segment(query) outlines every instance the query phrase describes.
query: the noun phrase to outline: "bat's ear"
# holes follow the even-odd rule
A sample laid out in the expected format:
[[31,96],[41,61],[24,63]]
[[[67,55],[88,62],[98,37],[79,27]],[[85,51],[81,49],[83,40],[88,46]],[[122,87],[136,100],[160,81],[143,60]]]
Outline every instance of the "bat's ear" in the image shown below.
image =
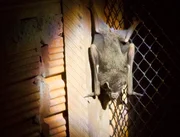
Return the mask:
[[135,27],[142,22],[139,18],[133,17],[132,20],[132,22]]
[[109,85],[109,82],[105,82],[103,86],[102,85],[103,89],[111,89]]
[[95,24],[95,28],[96,32],[100,33],[105,32],[107,32],[111,29],[109,27],[102,19],[98,18],[97,20],[96,18]]

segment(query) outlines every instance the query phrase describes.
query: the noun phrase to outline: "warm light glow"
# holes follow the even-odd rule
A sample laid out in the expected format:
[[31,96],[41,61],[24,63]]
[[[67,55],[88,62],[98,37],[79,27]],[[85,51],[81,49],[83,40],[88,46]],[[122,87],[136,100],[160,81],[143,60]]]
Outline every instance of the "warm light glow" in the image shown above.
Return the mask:
[[123,89],[122,92],[123,94],[121,98],[122,100],[125,104],[121,104],[117,105],[117,100],[113,101],[113,103],[111,102],[109,103],[110,105],[109,113],[110,117],[109,117],[111,122],[110,127],[110,133],[111,137],[113,135],[120,137],[128,137],[128,119],[127,106],[126,108],[127,102],[127,89]]

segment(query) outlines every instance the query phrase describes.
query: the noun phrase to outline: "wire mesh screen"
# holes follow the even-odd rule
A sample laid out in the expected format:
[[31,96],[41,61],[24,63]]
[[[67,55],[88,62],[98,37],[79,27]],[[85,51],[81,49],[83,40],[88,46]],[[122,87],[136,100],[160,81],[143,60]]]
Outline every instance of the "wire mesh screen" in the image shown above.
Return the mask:
[[[139,93],[143,93],[144,97],[131,96],[127,96],[126,91],[122,94],[122,98],[123,103],[118,106],[116,101],[112,101],[109,105],[110,115],[110,136],[113,137],[148,137],[165,136],[166,132],[162,131],[162,130],[167,128],[160,129],[166,120],[166,116],[168,112],[167,113],[165,109],[169,107],[167,101],[170,96],[170,92],[173,92],[173,85],[176,80],[177,74],[179,71],[177,58],[180,54],[168,37],[157,23],[157,22],[151,13],[153,11],[148,9],[150,6],[143,3],[139,1],[135,3],[133,3],[127,0],[125,4],[122,0],[106,0],[105,15],[109,26],[118,29],[125,28],[127,23],[129,25],[131,22],[131,18],[135,17],[141,20],[141,22],[136,29],[131,38],[131,41],[136,45],[136,50],[134,62],[133,67],[133,75],[134,91]],[[151,7],[153,7],[153,3],[151,0]]]

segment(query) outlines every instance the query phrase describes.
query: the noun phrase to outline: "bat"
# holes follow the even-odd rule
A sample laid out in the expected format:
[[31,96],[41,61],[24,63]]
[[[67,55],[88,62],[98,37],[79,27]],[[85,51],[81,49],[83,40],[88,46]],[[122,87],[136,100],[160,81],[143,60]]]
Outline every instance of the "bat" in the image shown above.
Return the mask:
[[[89,56],[91,61],[93,77],[93,83],[94,91],[85,97],[99,96],[101,92],[101,88],[107,93],[111,100],[112,99],[117,99],[124,88],[127,88],[127,91],[128,95],[132,95],[143,96],[143,94],[138,93],[134,91],[133,90],[133,76],[132,74],[134,57],[135,53],[135,45],[129,41],[135,29],[139,23],[139,21],[135,20],[133,22],[131,26],[127,29],[121,30],[117,30],[112,28],[108,28],[102,20],[97,20],[99,19],[95,18],[91,20],[98,25],[98,30],[96,27],[92,32],[92,36],[93,38],[92,43],[89,49]],[[105,29],[103,29],[103,26],[105,26]],[[93,13],[91,10],[91,14],[94,14]]]

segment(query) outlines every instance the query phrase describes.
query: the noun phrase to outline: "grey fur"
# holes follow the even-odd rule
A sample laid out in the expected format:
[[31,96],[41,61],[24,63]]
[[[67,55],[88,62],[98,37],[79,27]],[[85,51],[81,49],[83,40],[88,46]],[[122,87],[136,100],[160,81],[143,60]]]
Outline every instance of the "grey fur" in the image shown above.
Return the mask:
[[134,92],[133,89],[133,81],[132,72],[135,50],[135,46],[134,44],[129,42],[129,40],[139,22],[140,21],[134,20],[133,24],[127,29],[125,30],[116,30],[112,28],[109,28],[109,27],[104,21],[99,18],[96,12],[94,7],[92,5],[92,8],[89,8],[91,13],[92,25],[92,44],[90,47],[90,55],[91,65],[93,77],[93,82],[94,92],[93,92],[85,97],[98,96],[100,95],[100,89],[104,89],[105,93],[109,95],[110,99],[114,99],[118,98],[119,95],[124,87],[127,87],[127,93],[130,95],[135,95],[142,96],[142,94]]
[[90,48],[90,57],[92,61],[92,68],[94,69],[93,74],[94,88],[94,92],[87,96],[96,96],[100,95],[100,87],[104,89],[111,99],[117,99],[122,90],[125,85],[127,85],[127,90],[129,95],[135,95],[142,96],[142,94],[134,92],[133,89],[132,69],[134,57],[135,47],[133,43],[129,43],[130,36],[131,36],[137,24],[136,20],[134,23],[129,29],[125,30],[119,30],[109,29],[109,31],[103,31],[95,34],[94,36],[94,40]]

